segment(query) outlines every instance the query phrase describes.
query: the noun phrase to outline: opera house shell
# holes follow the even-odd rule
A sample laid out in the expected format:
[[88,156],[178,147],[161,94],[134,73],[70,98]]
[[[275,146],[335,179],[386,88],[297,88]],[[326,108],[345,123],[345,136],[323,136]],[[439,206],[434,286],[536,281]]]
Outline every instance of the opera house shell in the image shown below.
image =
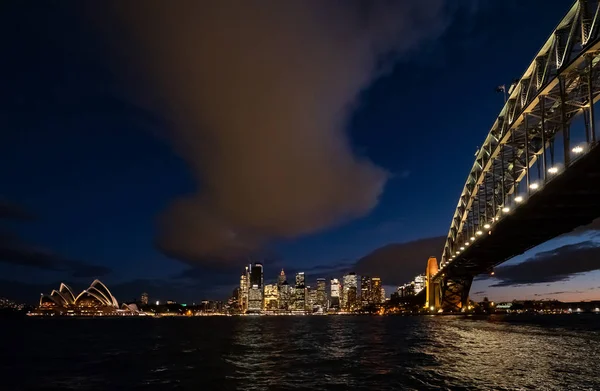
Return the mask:
[[38,311],[55,313],[60,314],[87,315],[107,315],[118,312],[119,306],[118,302],[106,286],[100,280],[96,279],[91,285],[76,296],[73,291],[68,285],[61,283],[58,290],[54,290],[49,294],[41,294]]

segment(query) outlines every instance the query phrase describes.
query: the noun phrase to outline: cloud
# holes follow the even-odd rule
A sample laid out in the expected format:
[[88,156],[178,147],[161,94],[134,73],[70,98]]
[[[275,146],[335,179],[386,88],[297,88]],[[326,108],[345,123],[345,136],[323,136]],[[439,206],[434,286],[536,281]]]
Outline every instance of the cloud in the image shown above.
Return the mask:
[[[188,262],[213,266],[253,254],[276,238],[292,238],[319,231],[364,215],[374,208],[389,176],[388,172],[355,152],[345,132],[346,122],[362,91],[396,60],[443,31],[456,8],[449,0],[382,2],[308,1],[220,1],[208,2],[180,1],[174,2],[146,1],[141,11],[138,1],[114,2],[109,14],[121,22],[122,34],[108,37],[120,49],[132,70],[126,77],[141,76],[138,82],[148,87],[147,100],[170,120],[172,141],[178,153],[186,160],[198,186],[197,192],[172,202],[160,217],[157,247],[169,256]],[[104,20],[99,25],[114,26],[114,20]]]
[[381,276],[384,280],[384,284],[393,284],[398,285],[403,284],[413,279],[416,275],[424,273],[426,268],[428,258],[439,253],[443,247],[446,237],[439,237],[427,238],[405,243],[387,245],[376,250],[357,261],[355,268],[357,273],[361,275]]
[[16,265],[27,266],[49,271],[61,272],[65,272],[69,273],[71,277],[76,278],[100,277],[111,273],[111,269],[104,266],[88,264],[80,261],[68,259],[46,250],[26,244],[20,241],[16,235],[0,235],[0,262]]
[[577,274],[596,270],[600,270],[600,248],[596,242],[590,241],[585,241],[580,243],[563,246],[550,251],[541,252],[521,263],[514,265],[498,266],[495,270],[495,274],[493,278],[499,281],[491,286],[510,286],[541,283],[549,283],[567,280]]

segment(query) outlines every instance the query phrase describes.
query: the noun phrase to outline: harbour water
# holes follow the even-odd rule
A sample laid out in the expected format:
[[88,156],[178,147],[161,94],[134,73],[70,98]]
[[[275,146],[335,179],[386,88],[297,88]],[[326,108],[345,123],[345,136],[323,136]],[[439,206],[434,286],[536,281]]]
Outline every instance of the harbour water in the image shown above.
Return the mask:
[[2,319],[0,375],[2,390],[345,390],[600,390],[600,315],[584,314],[579,315],[500,316],[482,318],[445,316],[435,317],[326,316],[318,317],[211,317],[156,319],[141,318],[94,319]]

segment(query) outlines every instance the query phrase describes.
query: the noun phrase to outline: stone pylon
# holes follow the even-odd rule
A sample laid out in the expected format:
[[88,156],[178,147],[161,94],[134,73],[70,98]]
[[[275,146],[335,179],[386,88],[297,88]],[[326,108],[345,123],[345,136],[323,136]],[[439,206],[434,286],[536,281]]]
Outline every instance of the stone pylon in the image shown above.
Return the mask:
[[426,308],[437,310],[441,308],[441,288],[440,284],[433,281],[433,276],[435,276],[439,269],[437,259],[434,257],[430,257],[427,262],[426,275]]

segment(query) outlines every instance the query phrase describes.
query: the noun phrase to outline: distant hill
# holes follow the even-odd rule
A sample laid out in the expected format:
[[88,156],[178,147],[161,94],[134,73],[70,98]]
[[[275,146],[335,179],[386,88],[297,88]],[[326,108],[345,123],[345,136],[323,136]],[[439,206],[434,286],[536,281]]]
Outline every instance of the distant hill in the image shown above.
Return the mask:
[[424,273],[427,265],[427,261],[430,256],[435,256],[439,260],[444,244],[446,237],[443,236],[427,238],[405,243],[393,243],[377,249],[357,261],[355,268],[357,274],[361,275],[380,276],[384,285],[399,285],[407,282],[420,273]]

